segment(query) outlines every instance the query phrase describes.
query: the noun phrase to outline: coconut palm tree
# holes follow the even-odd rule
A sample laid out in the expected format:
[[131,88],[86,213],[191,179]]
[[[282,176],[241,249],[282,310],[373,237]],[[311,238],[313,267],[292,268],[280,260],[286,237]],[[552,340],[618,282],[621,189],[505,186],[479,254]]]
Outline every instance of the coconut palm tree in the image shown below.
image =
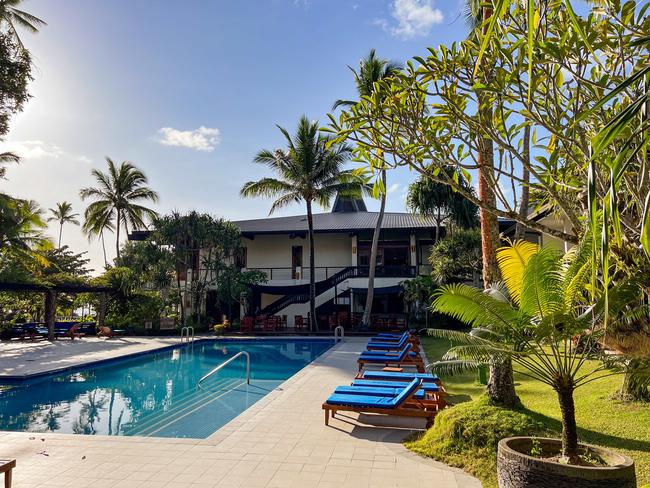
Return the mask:
[[[432,216],[436,222],[435,242],[440,241],[440,227],[445,220],[451,221],[462,228],[475,228],[478,223],[478,207],[450,187],[449,185],[430,180],[425,177],[421,178],[409,185],[407,197],[407,207],[413,212]],[[453,178],[458,181],[459,185],[468,191],[473,192],[471,184],[460,171],[451,166],[445,166],[441,171],[447,174],[449,179]]]
[[33,15],[18,8],[23,2],[23,0],[0,0],[0,27],[10,33],[20,47],[24,49],[23,44],[18,34],[17,27],[22,28],[32,33],[37,33],[40,28],[47,25],[45,21]]
[[93,200],[85,210],[83,229],[89,236],[102,236],[107,231],[116,231],[116,254],[118,265],[120,260],[120,233],[122,226],[128,234],[129,226],[133,229],[146,227],[145,221],[156,217],[158,213],[140,203],[145,201],[158,202],[158,194],[147,186],[148,180],[145,174],[130,162],[124,161],[118,166],[107,156],[108,173],[95,169],[91,172],[99,186],[83,188],[79,193],[83,200],[89,199]]
[[[392,77],[403,69],[401,64],[377,57],[375,49],[371,49],[368,55],[360,61],[359,71],[349,67],[353,74],[359,99],[371,95],[377,82]],[[369,264],[368,288],[366,302],[362,322],[362,327],[368,327],[374,298],[374,283],[379,240],[386,204],[386,185],[387,179],[386,170],[382,169],[379,176],[383,190],[380,197],[380,209],[373,234]],[[337,100],[333,105],[332,109],[334,110],[340,107],[350,107],[359,101],[343,100]]]
[[284,128],[277,126],[285,137],[287,145],[287,149],[261,150],[253,161],[267,166],[276,174],[278,178],[268,177],[245,183],[239,193],[244,197],[260,197],[275,198],[270,210],[269,214],[292,203],[306,203],[309,241],[310,290],[310,313],[312,330],[316,330],[315,297],[315,258],[313,216],[312,211],[314,203],[327,208],[332,197],[338,193],[351,196],[358,196],[365,189],[365,182],[352,171],[341,169],[351,156],[351,147],[346,144],[330,144],[330,137],[320,134],[318,122],[311,122],[302,115],[293,138]]
[[[507,358],[520,366],[519,373],[548,385],[556,392],[562,416],[562,453],[571,463],[577,456],[577,429],[573,396],[575,389],[599,378],[623,371],[624,359],[605,354],[600,345],[606,331],[603,320],[606,314],[617,316],[637,313],[634,307],[640,302],[641,288],[632,281],[620,283],[610,292],[608,306],[602,297],[591,304],[588,291],[593,252],[591,243],[587,240],[564,256],[549,248],[540,248],[535,244],[517,240],[513,245],[499,249],[497,253],[498,264],[506,285],[484,290],[462,284],[446,285],[434,293],[433,310],[450,315],[474,328],[470,334],[432,329],[427,332],[431,335],[450,339],[457,345],[448,351],[442,361],[434,364],[433,369],[441,374],[452,374],[492,361],[494,357]],[[600,359],[601,365],[594,367],[587,364],[588,359]]]
[[4,179],[6,174],[6,169],[3,165],[10,163],[18,163],[20,160],[19,156],[14,153],[10,152],[4,152],[0,154],[0,179]]
[[49,222],[55,221],[59,223],[60,229],[59,227],[58,247],[61,248],[62,231],[64,223],[68,223],[76,225],[81,225],[77,219],[78,215],[77,213],[73,213],[72,206],[69,202],[65,201],[56,203],[56,208],[50,208],[49,211],[53,215],[46,220]]

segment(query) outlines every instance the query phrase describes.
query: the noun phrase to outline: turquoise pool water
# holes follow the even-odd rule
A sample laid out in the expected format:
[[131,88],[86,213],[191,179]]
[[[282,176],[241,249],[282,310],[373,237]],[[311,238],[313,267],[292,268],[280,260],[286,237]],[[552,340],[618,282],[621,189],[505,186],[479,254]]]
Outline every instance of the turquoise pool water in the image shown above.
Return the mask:
[[[0,393],[0,430],[69,433],[73,434],[205,438],[245,410],[332,346],[334,341],[313,339],[271,339],[267,340],[206,340],[153,353],[115,360],[22,381],[0,381],[10,387]],[[202,383],[200,389],[196,386],[199,378],[243,349],[251,355],[251,384],[245,382],[246,359],[242,356]]]

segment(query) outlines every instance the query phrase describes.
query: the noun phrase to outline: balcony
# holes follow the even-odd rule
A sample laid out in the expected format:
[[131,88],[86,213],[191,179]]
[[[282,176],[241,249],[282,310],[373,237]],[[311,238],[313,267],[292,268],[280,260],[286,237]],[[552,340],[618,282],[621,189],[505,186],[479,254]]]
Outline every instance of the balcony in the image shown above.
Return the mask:
[[[293,280],[308,281],[310,278],[310,272],[309,267],[305,267],[294,269],[290,267],[275,267],[271,268],[245,268],[250,271],[253,270],[260,271],[265,273],[269,281],[289,281]],[[331,267],[315,267],[315,281],[318,282],[331,278],[342,271],[348,269],[355,270],[352,274],[355,277],[368,277],[370,266],[335,266]],[[375,276],[380,277],[409,278],[415,278],[417,271],[417,267],[413,266],[377,266]]]

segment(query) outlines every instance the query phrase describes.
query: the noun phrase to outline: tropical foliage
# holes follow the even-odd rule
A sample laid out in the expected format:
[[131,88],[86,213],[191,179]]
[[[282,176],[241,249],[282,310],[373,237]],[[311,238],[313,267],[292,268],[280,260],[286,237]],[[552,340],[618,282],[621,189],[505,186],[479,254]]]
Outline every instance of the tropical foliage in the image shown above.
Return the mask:
[[97,182],[97,186],[84,188],[80,191],[80,195],[83,200],[92,200],[85,211],[83,229],[89,236],[103,236],[103,232],[115,230],[116,234],[116,247],[117,263],[120,263],[120,231],[123,227],[128,234],[129,225],[133,231],[145,227],[147,221],[156,217],[157,213],[142,204],[149,201],[158,202],[158,194],[147,186],[148,180],[144,173],[130,162],[122,162],[118,167],[110,158],[106,158],[108,169],[106,173],[94,168],[91,173]]
[[[563,432],[562,437],[563,455],[572,462],[576,461],[578,443],[573,394],[576,389],[596,379],[619,372],[615,358],[604,354],[601,345],[607,331],[604,325],[605,314],[622,315],[634,313],[641,289],[632,281],[620,283],[615,292],[611,292],[607,307],[602,294],[593,301],[587,291],[590,283],[591,258],[593,254],[591,242],[587,240],[563,257],[552,251],[521,240],[498,251],[500,269],[506,286],[485,291],[461,284],[443,286],[434,296],[433,309],[450,315],[473,327],[471,334],[431,329],[430,334],[452,338],[462,344],[451,348],[444,359],[449,360],[434,364],[435,369],[450,373],[488,361],[495,356],[508,357],[522,368],[520,373],[551,386],[556,392],[562,413]],[[601,367],[587,370],[583,367],[588,359],[601,359]]]
[[[422,177],[408,186],[407,205],[410,210],[419,214],[433,216],[436,221],[436,228],[435,241],[440,239],[440,227],[445,223],[448,230],[453,224],[464,229],[479,227],[478,207],[447,185]],[[473,193],[471,183],[459,172],[453,167],[446,167],[440,171],[456,172],[459,184],[469,192]]]
[[481,237],[478,229],[457,229],[433,245],[429,257],[429,264],[431,268],[431,278],[439,285],[456,282],[471,283],[477,286],[480,284],[480,276],[482,264],[481,253]]
[[[265,281],[265,274],[256,271],[250,272],[242,271],[237,265],[236,258],[241,250],[241,234],[239,229],[229,221],[193,211],[187,214],[173,213],[157,218],[153,223],[154,230],[147,244],[142,244],[150,255],[153,253],[157,259],[152,275],[159,285],[164,285],[165,281],[173,276],[175,280],[174,286],[170,288],[180,304],[181,318],[183,324],[191,316],[197,322],[201,321],[200,316],[208,289],[215,289],[230,313],[233,299],[239,302],[241,294],[247,292],[252,285]],[[157,246],[157,250],[150,249],[151,245]]]
[[295,134],[293,138],[286,129],[279,127],[286,141],[287,149],[261,150],[253,160],[271,169],[278,177],[267,177],[257,181],[248,181],[242,188],[240,194],[245,197],[259,197],[274,198],[269,214],[292,203],[306,203],[309,245],[310,312],[312,327],[315,327],[315,257],[313,211],[314,204],[327,208],[335,195],[350,196],[360,195],[365,188],[365,181],[353,171],[343,169],[343,165],[348,161],[352,149],[347,144],[331,144],[330,138],[319,133],[319,122],[310,122],[304,115],[300,120]]
[[[349,67],[353,74],[359,100],[353,101],[349,100],[337,100],[333,106],[333,110],[342,107],[351,107],[355,105],[362,99],[369,96],[374,92],[376,83],[382,80],[387,80],[396,75],[404,67],[399,63],[377,57],[375,49],[371,49],[368,55],[360,61],[359,70]],[[387,195],[387,175],[386,170],[378,165],[370,165],[361,169],[368,173],[375,173],[377,177],[373,189],[373,195],[380,198],[380,210],[376,221],[371,244],[366,302],[361,324],[365,327],[369,326],[374,297],[374,283],[380,234],[385,211]]]
[[61,247],[62,232],[64,224],[69,223],[75,225],[80,225],[78,219],[77,221],[78,214],[74,213],[72,209],[72,205],[66,201],[56,203],[56,208],[50,208],[51,217],[46,220],[49,222],[58,222],[59,226],[58,247]]

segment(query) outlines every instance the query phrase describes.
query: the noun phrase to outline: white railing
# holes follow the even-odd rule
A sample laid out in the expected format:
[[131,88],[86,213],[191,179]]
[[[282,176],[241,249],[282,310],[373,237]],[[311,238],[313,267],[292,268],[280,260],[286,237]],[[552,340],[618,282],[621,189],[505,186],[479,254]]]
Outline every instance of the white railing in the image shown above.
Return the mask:
[[195,333],[194,332],[194,327],[192,326],[184,326],[181,330],[181,334],[180,339],[182,343],[185,337],[186,341],[187,342],[194,342]]
[[246,351],[240,351],[232,357],[219,365],[202,377],[201,377],[197,383],[197,387],[201,388],[200,387],[201,382],[208,378],[242,355],[246,356],[247,363],[246,370],[246,383],[250,385],[250,354]]
[[343,326],[337,326],[334,330],[334,338],[335,342],[338,341],[343,340],[344,338],[344,330]]

